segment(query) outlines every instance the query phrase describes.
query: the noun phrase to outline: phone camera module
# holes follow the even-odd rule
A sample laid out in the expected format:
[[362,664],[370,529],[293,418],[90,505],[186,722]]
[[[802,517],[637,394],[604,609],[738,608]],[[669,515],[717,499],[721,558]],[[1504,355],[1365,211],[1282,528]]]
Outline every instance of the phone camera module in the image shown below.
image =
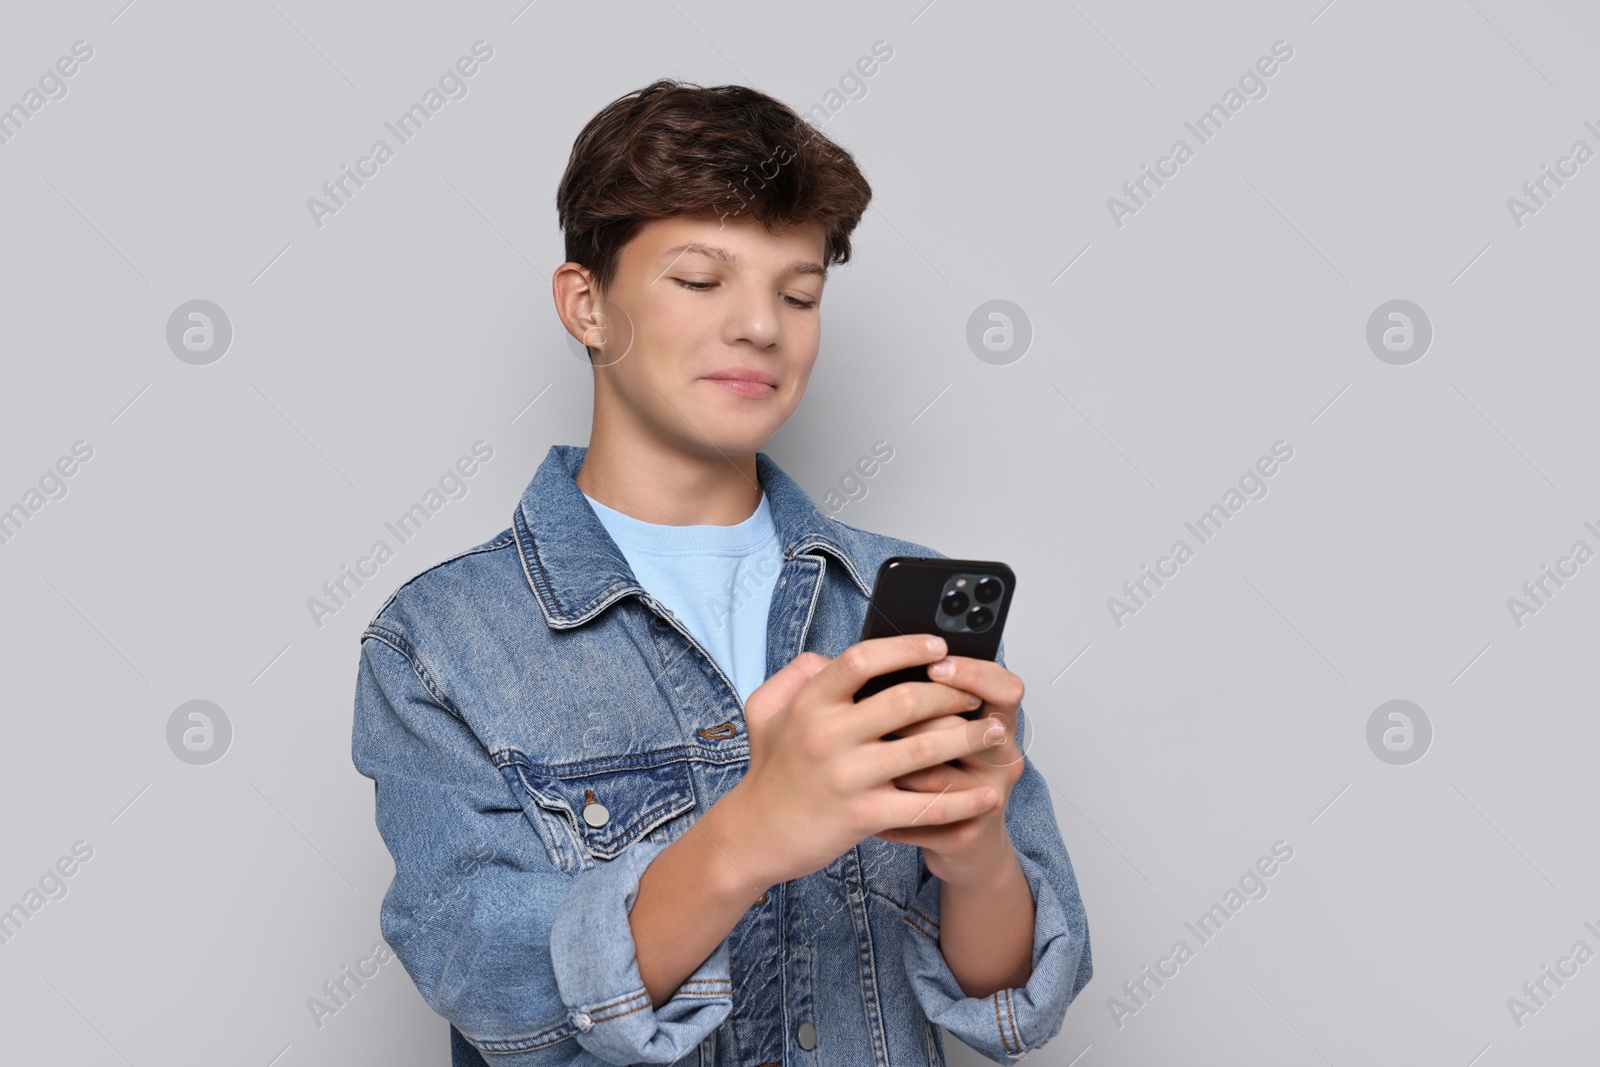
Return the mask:
[[972,633],[981,632],[991,627],[996,619],[995,611],[1003,595],[1005,587],[1002,581],[993,574],[956,574],[949,577],[940,594],[935,621],[939,629],[957,633]]

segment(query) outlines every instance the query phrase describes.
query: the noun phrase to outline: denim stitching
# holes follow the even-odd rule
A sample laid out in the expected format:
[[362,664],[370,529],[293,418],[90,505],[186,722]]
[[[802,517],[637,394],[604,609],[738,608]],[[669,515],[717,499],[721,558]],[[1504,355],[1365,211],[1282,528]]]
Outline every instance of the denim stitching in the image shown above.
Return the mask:
[[[524,574],[540,600],[541,608],[546,618],[552,625],[562,628],[577,626],[587,621],[621,596],[631,591],[645,592],[636,582],[620,580],[607,586],[588,603],[580,607],[568,608],[557,598],[540,555],[538,543],[527,526],[520,507],[516,513],[518,533],[526,533],[527,544],[532,546],[531,554],[524,549],[522,538],[517,538],[518,555],[523,565]],[[537,573],[530,572],[530,565]]]
[[699,745],[680,745],[644,753],[603,757],[555,764],[535,763],[527,759],[525,754],[515,749],[503,749],[494,754],[498,766],[516,762],[539,776],[562,778],[577,777],[613,771],[646,769],[679,761],[704,763],[719,766],[740,762],[748,758],[748,741],[734,745],[720,746],[711,752]]
[[[859,880],[835,875],[823,868],[823,873],[861,892],[857,895],[846,892],[846,907],[857,941],[857,956],[864,978],[861,989],[866,1020],[875,1055],[874,1064],[884,1067],[888,1041],[883,1024],[881,993],[877,981],[877,965],[872,943],[871,922],[866,892],[876,892]],[[860,869],[859,844],[841,857],[846,869]]]
[[812,555],[805,556],[791,556],[792,560],[802,558],[816,562],[818,568],[806,615],[801,625],[800,632],[802,649],[804,644],[804,637],[809,633],[814,617],[817,605],[826,576],[826,561],[823,557]]
[[[593,1022],[607,1021],[625,1016],[650,1007],[650,1000],[647,993],[638,993],[592,1009],[588,1013]],[[731,981],[726,990],[686,991],[681,990],[673,996],[723,997],[731,994]],[[634,1007],[619,1011],[615,1011],[608,1015],[595,1014],[611,1007],[618,1007],[642,996],[646,1001]]]
[[509,527],[495,537],[493,541],[467,549],[435,564],[418,573],[394,590],[383,604],[369,621],[369,627],[383,616],[400,592],[423,575],[448,563],[476,553],[494,551],[508,546],[515,540],[512,531]]
[[586,1010],[591,1014],[602,1011],[625,1004],[638,999],[642,996],[648,996],[647,991],[642,990],[595,1006]]
[[998,1035],[1004,1051],[1009,1054],[1014,1052],[1009,1043],[1003,1022],[1001,1018],[999,1007],[999,993],[998,991],[989,998],[993,1001]]
[[698,745],[679,745],[640,753],[628,753],[618,756],[606,756],[555,764],[537,763],[524,759],[524,763],[532,773],[555,778],[584,777],[598,773],[643,770],[683,761],[688,756],[701,751]]
[[391,648],[403,656],[420,682],[431,696],[457,719],[465,724],[466,720],[454,703],[434,679],[421,660],[410,641],[400,634],[377,626],[369,626],[362,639],[369,637]]
[[848,887],[857,888],[876,895],[884,899],[899,910],[904,911],[909,905],[899,902],[879,889],[834,873],[824,868],[821,872],[828,877],[840,882]]
[[[830,551],[845,567],[853,582],[864,596],[870,597],[870,588],[862,579],[849,553],[840,545],[829,539],[818,537],[810,537],[787,553],[789,559],[800,557],[803,552],[813,548],[824,548]],[[801,558],[818,558],[814,556],[805,556]]]
[[[536,796],[536,791],[527,780],[520,761],[512,761],[526,798],[538,812],[528,811],[527,804],[523,805],[525,812],[531,820],[535,820],[541,837],[555,864],[564,873],[576,873],[582,869],[584,850],[569,812],[549,807]],[[555,838],[557,834],[564,834],[571,847],[570,858],[566,849]]]
[[1021,1051],[1023,1044],[1017,1029],[1011,1003],[1010,988],[1003,990],[1006,1001],[1006,1005],[1007,1017],[1010,1023],[1012,1035],[1013,1039],[1017,1046],[1019,1051]]
[[936,934],[930,933],[924,929],[908,916],[904,916],[903,919],[913,929],[936,944],[938,943],[938,938]]
[[[586,835],[585,843],[591,850],[610,849],[615,855],[626,849],[627,845],[644,831],[639,828],[661,813],[670,812],[671,818],[694,809],[693,798],[679,795],[662,803],[638,816],[625,830],[620,831],[612,844],[590,843]],[[675,811],[670,810],[677,801],[687,802],[687,806]]]
[[[616,831],[616,835],[611,844],[592,841],[590,832],[579,829],[579,838],[586,850],[607,858],[606,851],[616,854],[624,850],[634,839],[642,834],[641,826],[682,802],[688,805],[670,813],[672,818],[694,809],[695,802],[693,796],[679,792],[640,814],[626,828]],[[556,801],[546,801],[528,782],[520,766],[518,774],[530,796],[538,807],[562,817],[570,827],[576,828],[576,815],[566,806],[556,806]]]

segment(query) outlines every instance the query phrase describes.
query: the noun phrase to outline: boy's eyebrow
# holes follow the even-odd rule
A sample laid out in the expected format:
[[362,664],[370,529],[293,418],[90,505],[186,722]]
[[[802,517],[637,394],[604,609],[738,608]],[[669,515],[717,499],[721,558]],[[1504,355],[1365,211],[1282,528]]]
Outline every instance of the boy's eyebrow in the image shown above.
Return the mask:
[[[687,254],[699,254],[732,265],[739,265],[742,257],[728,249],[696,241],[692,241],[675,246],[664,251],[661,256],[679,256]],[[786,275],[800,274],[805,275],[813,275],[826,279],[827,271],[821,264],[803,259],[797,259],[785,267],[782,273]]]

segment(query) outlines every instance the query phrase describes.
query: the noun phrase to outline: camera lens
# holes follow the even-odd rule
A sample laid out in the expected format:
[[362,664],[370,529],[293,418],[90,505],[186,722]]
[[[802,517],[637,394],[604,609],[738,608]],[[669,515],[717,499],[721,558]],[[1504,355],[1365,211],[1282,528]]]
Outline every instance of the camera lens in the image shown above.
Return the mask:
[[994,578],[985,578],[975,587],[974,596],[979,603],[988,604],[999,598],[1002,590],[1000,582]]
[[969,628],[975,631],[980,631],[987,628],[993,621],[993,613],[986,607],[979,606],[974,608],[968,613],[966,621]]
[[950,615],[959,615],[967,609],[969,603],[967,595],[960,591],[952,591],[944,596],[941,605],[943,612]]

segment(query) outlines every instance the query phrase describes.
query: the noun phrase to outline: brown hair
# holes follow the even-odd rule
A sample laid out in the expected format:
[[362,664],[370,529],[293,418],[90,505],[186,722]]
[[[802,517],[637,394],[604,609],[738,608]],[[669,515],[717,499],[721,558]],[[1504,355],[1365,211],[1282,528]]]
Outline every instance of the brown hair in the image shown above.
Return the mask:
[[871,200],[871,188],[850,155],[781,101],[740,84],[706,87],[663,78],[612,102],[595,115],[578,135],[555,197],[568,260],[589,268],[602,292],[614,281],[622,249],[646,221],[683,214],[730,216],[750,211],[767,227],[818,224],[825,230],[824,267],[850,259],[850,236]]

